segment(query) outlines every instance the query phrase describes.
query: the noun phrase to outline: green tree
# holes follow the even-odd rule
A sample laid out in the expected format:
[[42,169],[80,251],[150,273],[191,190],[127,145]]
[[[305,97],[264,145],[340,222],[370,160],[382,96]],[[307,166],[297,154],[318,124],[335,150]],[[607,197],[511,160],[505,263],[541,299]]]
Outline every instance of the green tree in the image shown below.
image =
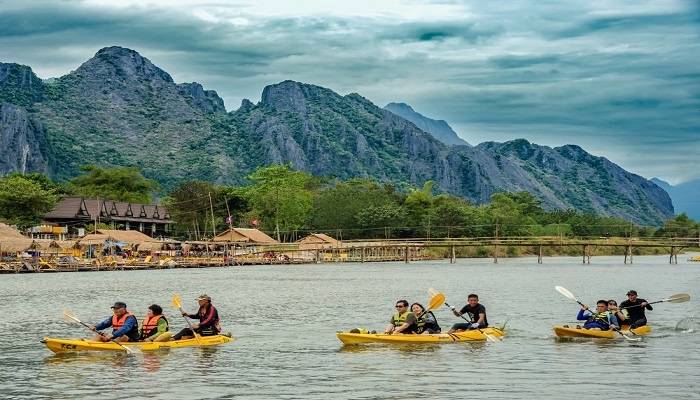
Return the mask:
[[657,231],[657,236],[665,236],[687,238],[697,238],[700,227],[695,221],[688,217],[686,213],[682,213],[671,219],[665,221],[664,226]]
[[[197,181],[186,181],[175,187],[163,201],[169,212],[171,217],[176,223],[176,232],[191,239],[201,239],[213,236],[215,230],[217,234],[226,230],[226,211],[225,194],[222,188],[209,182]],[[215,214],[212,219],[212,208]]]
[[382,208],[386,210],[400,207],[401,196],[397,193],[392,185],[381,185],[374,181],[367,179],[352,179],[345,181],[338,181],[315,192],[313,203],[313,211],[310,222],[310,227],[315,230],[328,232],[336,235],[337,230],[342,230],[341,234],[343,239],[363,237],[371,233],[372,228],[388,226],[381,224],[392,220],[392,225],[401,224],[393,219],[372,220],[370,214],[364,210],[370,208],[378,209]]
[[95,166],[86,166],[82,168],[85,173],[72,179],[69,183],[69,187],[74,194],[87,197],[99,197],[111,200],[139,203],[151,203],[154,192],[159,188],[155,181],[143,177],[137,168],[131,167],[124,167],[106,168]]
[[49,190],[44,189],[40,184],[31,179],[26,178],[21,175],[13,174],[0,179],[0,217],[9,223],[24,228],[30,227],[40,222],[43,215],[52,209],[56,204],[58,197],[53,189]]
[[253,184],[243,190],[250,204],[251,210],[248,216],[252,218],[259,218],[263,227],[268,230],[275,230],[278,240],[281,240],[280,230],[290,231],[301,228],[308,221],[312,208],[312,192],[310,186],[312,180],[310,175],[304,172],[294,171],[287,165],[274,165],[266,167],[260,167],[247,177]]
[[434,181],[426,181],[421,189],[411,189],[409,193],[404,200],[403,205],[406,217],[405,225],[408,227],[421,227],[417,229],[412,229],[412,236],[430,236],[431,225],[435,219],[433,205],[434,200],[433,191]]

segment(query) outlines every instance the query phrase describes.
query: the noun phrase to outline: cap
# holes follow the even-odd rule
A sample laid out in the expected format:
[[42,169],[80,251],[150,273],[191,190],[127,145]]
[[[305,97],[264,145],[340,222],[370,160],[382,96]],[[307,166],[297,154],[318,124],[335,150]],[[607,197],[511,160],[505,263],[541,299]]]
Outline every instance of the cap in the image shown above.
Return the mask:
[[127,307],[126,303],[117,301],[119,302],[115,302],[113,306],[111,306],[112,309],[121,308],[127,308]]
[[636,290],[630,290],[625,294],[629,296],[630,295],[637,295],[637,294]]
[[206,294],[202,294],[196,299],[199,300],[206,300],[210,302],[211,302],[211,297]]

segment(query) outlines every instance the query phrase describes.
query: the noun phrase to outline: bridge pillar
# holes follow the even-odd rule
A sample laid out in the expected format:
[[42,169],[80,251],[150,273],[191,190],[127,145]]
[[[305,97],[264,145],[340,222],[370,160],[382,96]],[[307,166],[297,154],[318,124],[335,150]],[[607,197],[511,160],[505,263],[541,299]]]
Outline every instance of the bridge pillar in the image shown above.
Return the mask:
[[499,249],[498,245],[495,245],[494,248],[493,259],[493,261],[496,265],[498,262],[498,253]]
[[631,245],[627,245],[625,250],[625,254],[624,263],[627,264],[629,258],[629,263],[632,264],[633,262],[632,247]]
[[587,245],[583,245],[583,259],[582,263],[585,264],[590,264],[591,257],[590,250],[590,245],[586,244]]
[[542,264],[543,262],[543,246],[540,244],[538,247],[538,264]]
[[404,253],[405,259],[405,263],[408,264],[409,262],[409,248],[407,245],[405,248],[405,255]]
[[450,249],[451,252],[450,257],[450,263],[453,264],[456,262],[456,256],[455,247],[453,244]]
[[321,261],[320,260],[320,250],[318,249],[316,249],[315,254],[316,262],[318,265]]
[[671,252],[669,262],[669,264],[677,264],[677,255],[678,251],[675,246],[672,246],[671,248]]
[[361,263],[364,263],[365,261],[365,247],[363,247],[365,246],[361,247]]

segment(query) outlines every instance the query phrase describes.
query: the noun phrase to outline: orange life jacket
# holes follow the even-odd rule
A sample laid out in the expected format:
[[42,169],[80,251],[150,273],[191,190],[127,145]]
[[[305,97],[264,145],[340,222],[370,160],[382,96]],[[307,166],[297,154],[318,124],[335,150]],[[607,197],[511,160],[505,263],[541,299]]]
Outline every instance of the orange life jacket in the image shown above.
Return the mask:
[[150,318],[146,317],[143,324],[141,334],[141,338],[147,338],[151,336],[157,329],[158,323],[161,318],[166,321],[167,325],[167,319],[162,315],[157,315]]
[[115,315],[112,316],[112,327],[114,331],[115,331],[121,328],[125,323],[128,317],[133,316],[133,314],[129,312],[127,312],[120,318],[119,318]]

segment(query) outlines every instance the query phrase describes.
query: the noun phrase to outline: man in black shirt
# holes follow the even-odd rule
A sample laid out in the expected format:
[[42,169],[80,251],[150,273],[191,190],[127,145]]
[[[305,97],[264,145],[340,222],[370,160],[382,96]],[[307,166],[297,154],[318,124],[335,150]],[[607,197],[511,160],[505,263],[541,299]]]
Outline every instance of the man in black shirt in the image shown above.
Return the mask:
[[645,310],[653,310],[652,306],[645,300],[637,297],[637,293],[634,289],[627,292],[628,299],[620,303],[620,309],[626,312],[627,318],[620,322],[621,325],[630,325],[630,328],[637,328],[647,324],[647,320],[645,314]]
[[479,297],[475,294],[469,294],[467,300],[468,304],[466,305],[459,311],[454,308],[451,309],[456,316],[464,316],[471,322],[467,323],[455,323],[447,333],[452,333],[467,330],[484,328],[488,326],[485,307],[479,303]]

